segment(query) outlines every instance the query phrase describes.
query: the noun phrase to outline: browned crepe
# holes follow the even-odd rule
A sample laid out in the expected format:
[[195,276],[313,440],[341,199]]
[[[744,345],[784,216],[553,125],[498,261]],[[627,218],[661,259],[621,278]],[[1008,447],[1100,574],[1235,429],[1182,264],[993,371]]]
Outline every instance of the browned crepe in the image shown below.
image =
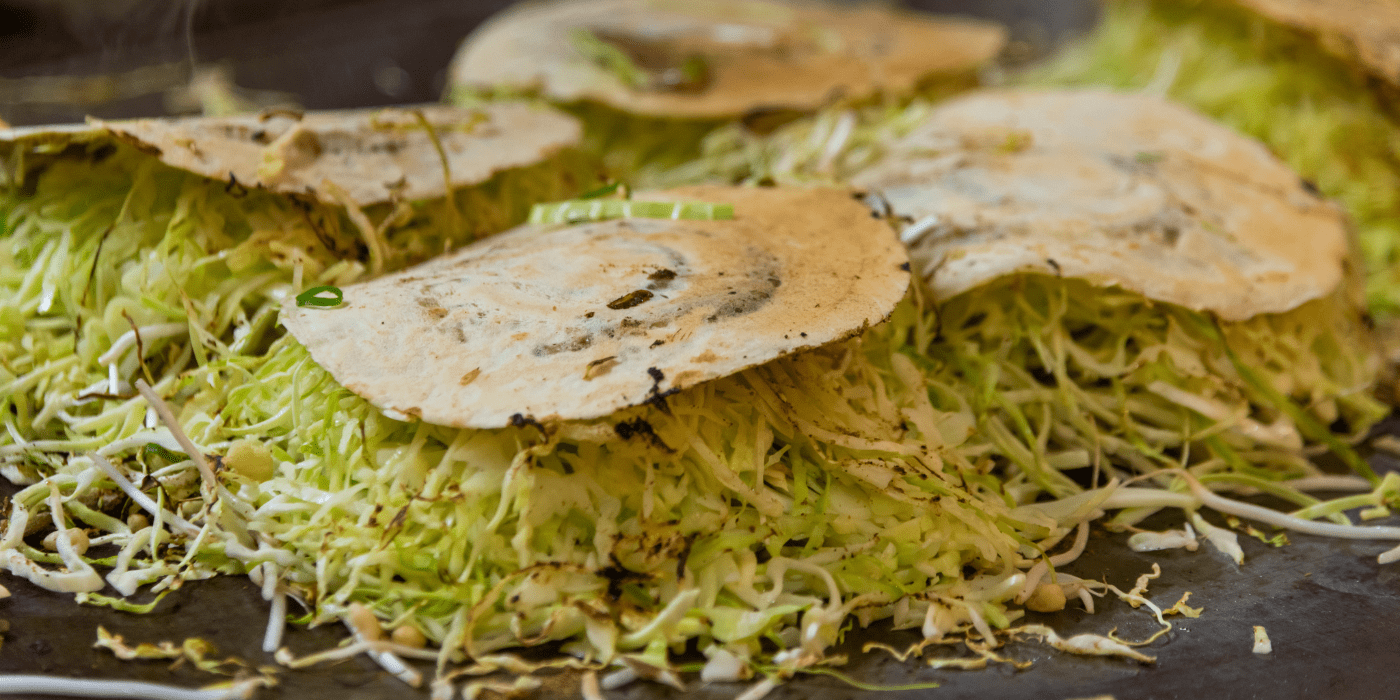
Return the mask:
[[1238,4],[1274,21],[1313,36],[1329,51],[1360,66],[1364,71],[1382,79],[1391,85],[1400,87],[1400,3],[1395,0],[1232,0]]
[[[397,198],[417,200],[444,196],[448,186],[433,135],[446,155],[452,188],[483,182],[500,170],[533,164],[580,140],[580,127],[571,117],[538,106],[502,102],[469,109],[432,105],[415,110],[391,109],[309,113],[280,113],[227,117],[102,123],[105,128],[159,151],[163,162],[214,178],[226,179],[231,172],[242,184],[286,192],[310,194],[328,203],[341,202],[323,183],[329,180],[342,189],[353,203],[360,206]],[[420,113],[432,127],[432,134],[417,117]]]
[[1100,285],[1120,286],[1153,298],[1239,321],[1262,313],[1286,311],[1330,293],[1340,285],[1349,248],[1348,228],[1341,210],[1321,198],[1261,144],[1163,98],[1097,90],[985,91],[945,102],[907,136],[887,146],[888,155],[851,178],[853,184],[882,193],[895,212],[915,220],[904,233],[913,258],[939,298],[947,298],[1007,274],[1030,271],[1082,278]]
[[646,199],[724,202],[734,205],[734,220],[618,219],[569,225],[525,225],[408,270],[344,289],[344,304],[330,308],[283,306],[282,323],[339,382],[390,415],[458,427],[491,428],[531,420],[595,418],[793,353],[848,337],[885,318],[904,295],[909,281],[907,258],[891,227],[843,190],[700,187],[649,194]]
[[[931,74],[970,71],[995,56],[1006,41],[1003,30],[989,23],[956,19],[936,19],[872,5],[840,5],[790,0],[585,0],[519,5],[489,21],[466,40],[451,67],[451,84],[486,89],[536,90],[552,101],[592,100],[635,114],[683,118],[729,118],[762,108],[815,110],[837,97],[859,98],[878,92],[904,93]],[[701,89],[638,89],[580,51],[572,34],[581,28],[633,47],[644,69],[650,60],[679,62],[689,56],[701,56],[710,72]]]
[[281,111],[217,118],[145,119],[0,131],[0,143],[71,142],[117,137],[147,151],[169,165],[212,178],[285,193],[307,194],[327,203],[361,206],[396,199],[422,200],[445,196],[449,183],[434,137],[441,146],[452,188],[477,184],[502,170],[534,164],[579,141],[581,128],[573,118],[545,107],[520,103],[501,102],[470,109],[442,106],[300,113]]

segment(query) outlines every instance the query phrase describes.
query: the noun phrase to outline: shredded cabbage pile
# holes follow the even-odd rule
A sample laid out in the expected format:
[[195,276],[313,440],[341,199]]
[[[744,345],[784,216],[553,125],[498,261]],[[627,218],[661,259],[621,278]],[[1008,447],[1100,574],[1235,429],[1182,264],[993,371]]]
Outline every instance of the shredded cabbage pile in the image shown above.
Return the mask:
[[[153,605],[126,599],[143,588],[158,593],[219,572],[248,574],[262,583],[276,615],[288,595],[308,606],[307,621],[343,620],[355,602],[368,605],[389,628],[410,626],[443,646],[442,661],[553,639],[569,640],[584,658],[608,662],[623,653],[664,669],[670,648],[696,637],[742,671],[773,660],[772,645],[790,650],[789,665],[817,660],[853,609],[946,631],[969,624],[1005,626],[1015,572],[1070,531],[1051,517],[1011,517],[1007,499],[965,491],[960,473],[977,471],[961,452],[976,432],[960,405],[927,393],[905,339],[925,336],[928,317],[906,303],[894,321],[858,340],[747,372],[602,421],[487,431],[460,431],[389,419],[334,382],[274,320],[278,302],[301,287],[345,284],[365,276],[371,250],[345,212],[184,174],[124,146],[91,144],[26,152],[4,195],[3,296],[4,433],[0,440],[3,475],[26,486],[12,500],[0,561],[12,573],[92,603],[140,612]],[[578,177],[554,163],[503,175],[457,197],[475,229],[503,228],[536,200],[558,198]],[[367,213],[388,244],[387,271],[463,241],[445,235],[445,205],[409,205]],[[206,479],[134,386],[146,382],[177,411],[179,426],[216,465],[216,484]],[[87,528],[93,555],[72,545],[71,528]],[[57,553],[43,550],[34,537],[58,530]],[[122,597],[98,593],[109,583]]]
[[[368,251],[340,212],[177,172],[124,147],[89,146],[40,157],[6,192],[2,311],[9,331],[3,344],[5,431],[0,446],[5,476],[28,485],[12,501],[0,562],[14,574],[91,602],[139,612],[151,605],[99,594],[107,583],[123,596],[164,591],[217,572],[251,574],[273,600],[287,594],[308,606],[307,621],[342,620],[354,602],[368,605],[388,627],[412,626],[443,647],[444,659],[555,639],[570,640],[585,659],[612,660],[622,653],[663,669],[672,646],[696,637],[749,666],[772,662],[772,646],[821,653],[854,608],[915,625],[934,618],[944,631],[973,622],[1005,626],[1015,573],[1070,530],[1051,517],[1012,517],[1005,497],[966,491],[961,473],[978,474],[963,453],[976,434],[962,405],[927,391],[906,339],[927,336],[928,317],[908,301],[893,320],[857,340],[746,372],[601,421],[486,431],[449,429],[389,419],[333,381],[275,321],[276,305],[299,285],[346,284],[366,275]],[[514,173],[459,197],[523,205],[495,213],[501,224],[521,216],[528,201],[556,196],[566,178],[557,163]],[[387,233],[391,269],[455,242],[443,237],[442,207],[427,206]],[[144,378],[177,412],[181,430],[216,461],[218,484],[209,484],[132,386]],[[66,545],[45,552],[32,537],[49,528],[89,528],[93,557]],[[462,209],[486,227],[491,209]]]
[[[1360,474],[1375,477],[1349,447],[1389,410],[1371,395],[1379,363],[1359,311],[1343,290],[1285,313],[1261,315],[1244,322],[1222,322],[1178,306],[1150,301],[1135,292],[1046,275],[1013,275],[958,295],[939,307],[939,339],[928,347],[931,361],[945,363],[963,383],[956,389],[974,408],[979,426],[1015,468],[1002,485],[1063,498],[1079,492],[1084,471],[1092,469],[1097,479],[1128,478],[1186,465],[1200,480],[1261,487],[1311,505],[1315,500],[1266,483],[1322,475],[1310,458],[1323,445]],[[1152,510],[1120,513],[1119,523],[1134,523]],[[1162,486],[1171,485],[1174,474],[1157,479]]]
[[[764,182],[768,172],[756,163],[762,161],[764,151],[773,149],[767,136],[807,124],[812,115],[785,109],[760,109],[736,119],[681,119],[638,115],[592,101],[550,105],[568,112],[581,121],[585,128],[583,150],[598,156],[612,176],[628,182],[634,190],[671,187],[703,181]],[[818,113],[818,117],[847,109],[890,114],[911,103],[927,103],[977,86],[979,79],[976,71],[930,76],[910,95],[878,95],[859,100],[845,100]],[[460,86],[447,94],[449,103],[468,107],[492,99],[541,99],[538,95],[505,90],[489,92]]]
[[940,100],[972,86],[964,83],[951,83],[931,88],[908,99],[882,99],[853,103],[840,103],[779,126],[769,133],[758,133],[739,123],[732,123],[708,133],[700,145],[700,157],[651,176],[657,182],[717,181],[756,184],[829,184],[841,182],[862,167],[878,160],[886,151],[887,144],[920,124]]
[[698,154],[698,146],[707,134],[723,125],[724,121],[704,119],[677,119],[633,115],[596,102],[580,102],[564,105],[555,105],[579,119],[585,125],[583,149],[599,156],[609,173],[630,183],[636,190],[678,183],[661,181],[658,175],[694,159]]

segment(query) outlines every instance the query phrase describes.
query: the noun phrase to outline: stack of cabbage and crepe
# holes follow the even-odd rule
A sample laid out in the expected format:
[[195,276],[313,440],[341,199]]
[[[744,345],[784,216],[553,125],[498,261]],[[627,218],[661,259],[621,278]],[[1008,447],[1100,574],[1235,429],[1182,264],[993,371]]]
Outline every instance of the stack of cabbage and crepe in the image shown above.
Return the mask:
[[[742,319],[775,296],[784,298],[792,328],[738,337],[733,356],[711,369],[727,334],[712,335],[688,359],[695,371],[601,357],[577,369],[595,387],[621,375],[644,384],[606,405],[646,404],[621,415],[581,422],[556,419],[581,398],[545,385],[551,403],[505,414],[512,427],[462,430],[414,420],[403,405],[381,411],[345,389],[274,325],[277,304],[319,286],[341,286],[427,257],[520,216],[522,203],[552,199],[585,180],[568,156],[478,185],[457,176],[475,166],[472,138],[542,138],[557,148],[572,138],[567,123],[522,133],[500,106],[454,114],[385,113],[325,124],[319,115],[271,114],[213,122],[145,122],[6,134],[12,171],[6,205],[9,342],[5,473],[29,487],[16,497],[4,548],[6,568],[48,587],[79,592],[81,600],[135,610],[144,605],[98,593],[104,583],[73,544],[72,525],[94,530],[93,542],[118,546],[105,580],[126,597],[221,571],[253,575],[273,603],[272,645],[288,595],[308,606],[311,621],[350,619],[351,603],[365,603],[391,629],[411,627],[444,646],[443,660],[562,638],[583,658],[606,663],[626,651],[646,668],[666,668],[668,646],[698,637],[734,678],[768,655],[759,642],[780,632],[809,664],[858,604],[887,616],[908,591],[945,590],[954,606],[902,603],[905,619],[937,619],[944,630],[970,619],[1000,619],[1007,586],[968,582],[961,572],[974,564],[1004,579],[1020,545],[1002,534],[1003,502],[967,509],[942,464],[968,436],[965,416],[933,410],[913,363],[894,350],[920,320],[909,312],[876,334],[687,389],[699,381],[856,333],[887,316],[904,285],[877,308],[823,329],[802,290],[820,288],[837,308],[862,297],[766,254],[719,257],[736,284],[710,302],[716,317]],[[807,229],[880,235],[897,251],[891,229],[842,191],[765,207]],[[174,408],[180,430],[167,431],[134,390],[143,381]],[[899,464],[931,477],[922,493],[886,494]],[[476,392],[490,384],[476,366],[461,368],[451,382]],[[54,554],[21,539],[49,524],[59,531]],[[870,250],[869,240],[837,259],[841,279],[863,271],[846,263]],[[640,304],[642,289],[602,300],[611,311]],[[432,200],[439,164],[443,180],[463,188],[445,200]],[[647,288],[659,289],[684,270],[658,267]],[[907,280],[902,251],[880,270]],[[1029,536],[1058,539],[1065,533],[1038,523]],[[523,165],[551,150],[522,147],[530,158],[499,165]],[[410,145],[414,167],[391,161]],[[942,499],[947,506],[927,511],[908,506]],[[591,343],[575,337],[563,349],[575,351]],[[914,411],[921,429],[907,427],[905,411]],[[799,617],[811,634],[797,641]],[[478,425],[461,417],[437,423]]]
[[1400,26],[1400,12],[1392,4],[1335,0],[1301,3],[1266,0],[1211,0],[1197,3],[1172,0],[1128,0],[1106,4],[1102,24],[1093,34],[1019,80],[1036,85],[1100,85],[1153,92],[1178,100],[1264,143],[1326,195],[1342,204],[1354,222],[1366,269],[1366,290],[1369,309],[1381,320],[1393,319],[1400,308],[1400,228],[1393,213],[1400,204],[1400,138],[1389,102],[1400,79],[1395,68],[1394,27]]
[[[698,637],[724,677],[742,677],[767,657],[760,639],[790,639],[789,665],[816,661],[853,608],[932,620],[944,631],[970,620],[999,619],[1020,544],[1001,532],[1009,508],[998,498],[971,509],[945,460],[971,468],[957,448],[968,437],[966,416],[933,409],[913,361],[895,351],[920,320],[907,310],[877,332],[704,384],[696,383],[859,332],[888,316],[908,282],[907,261],[889,226],[846,192],[701,191],[663,196],[656,204],[668,219],[696,208],[734,212],[729,221],[617,221],[634,232],[709,238],[717,225],[739,237],[694,261],[663,244],[660,265],[640,266],[634,287],[591,300],[615,325],[519,353],[525,364],[462,367],[445,383],[478,392],[495,378],[534,380],[530,360],[603,347],[609,331],[674,362],[652,364],[618,352],[563,366],[574,388],[611,387],[601,409],[567,414],[592,398],[545,383],[539,407],[507,391],[497,397],[512,411],[487,420],[496,429],[454,428],[410,418],[420,406],[372,405],[335,381],[275,319],[372,310],[393,328],[406,318],[403,308],[362,304],[352,283],[421,259],[524,215],[523,202],[556,197],[587,181],[575,155],[555,152],[577,134],[569,120],[517,104],[469,110],[388,111],[353,115],[272,114],[219,120],[144,121],[5,133],[10,176],[6,205],[5,474],[25,487],[13,499],[0,554],[9,572],[93,604],[148,611],[147,597],[220,572],[250,575],[272,603],[267,646],[276,648],[289,597],[307,607],[307,622],[354,621],[355,604],[366,605],[388,630],[412,629],[442,646],[442,662],[558,639],[587,663],[606,664],[624,654],[652,673],[667,668],[670,646]],[[546,274],[584,259],[543,239],[594,223],[539,225],[465,249],[497,262],[505,240],[540,255],[529,289],[510,277],[498,315],[511,343],[531,335],[511,323],[556,325],[520,314],[552,283],[577,294],[577,278]],[[667,323],[639,318],[678,290],[688,322],[709,330],[689,345],[657,334]],[[421,334],[384,355],[391,371],[426,359]],[[451,313],[419,291],[406,299],[412,313],[437,320]],[[577,206],[645,212],[640,200],[586,200]],[[949,606],[906,598],[905,588],[963,601]],[[611,281],[624,248],[596,251]],[[887,491],[899,469],[926,485]],[[805,237],[847,237],[847,255]],[[986,567],[996,583],[967,580],[966,566]],[[1039,522],[1027,536],[1059,538],[1066,532]],[[442,424],[481,425],[476,420],[423,413]],[[351,370],[373,365],[370,353],[351,354]],[[671,196],[706,197],[705,207],[669,202]],[[343,302],[321,310],[317,299],[340,294]],[[51,530],[53,551],[38,543]]]
[[[1085,133],[1044,155],[1033,141],[1037,122],[1056,135],[1074,127],[1062,113],[1030,113],[1024,128],[1007,119],[960,126],[929,143],[910,135],[937,129],[943,114],[935,96],[888,93],[878,100],[834,100],[761,136],[737,122],[709,133],[700,158],[667,171],[640,173],[640,178],[795,184],[852,183],[881,195],[892,176],[906,197],[883,197],[884,213],[900,219],[933,290],[933,305],[973,298],[981,300],[965,312],[975,343],[947,342],[929,352],[946,354],[968,384],[956,393],[976,398],[981,416],[998,415],[993,433],[1031,437],[1031,414],[995,390],[1022,397],[1054,371],[1074,349],[1038,347],[1067,332],[1101,360],[1075,370],[1074,386],[1103,385],[1111,375],[1133,376],[1129,383],[1089,402],[1109,421],[1118,459],[1138,470],[1177,463],[1193,429],[1159,411],[1164,400],[1220,428],[1237,423],[1254,440],[1295,451],[1287,456],[1256,454],[1252,447],[1209,440],[1206,452],[1244,472],[1290,463],[1276,474],[1296,477],[1312,471],[1304,443],[1324,443],[1345,463],[1369,477],[1369,470],[1349,447],[1384,413],[1369,392],[1380,368],[1357,289],[1363,271],[1340,212],[1320,204],[1334,219],[1326,235],[1268,212],[1232,223],[1250,230],[1245,244],[1222,221],[1220,195],[1192,194],[1201,201],[1176,202],[1181,181],[1198,190],[1240,186],[1202,173],[1176,172],[1149,197],[1137,190],[1166,166],[1157,161],[1175,150],[1188,160],[1175,170],[1242,168],[1225,155],[1190,143],[1204,139],[1250,154],[1250,166],[1273,172],[1280,165],[1260,149],[1189,113],[1182,126],[1149,120],[1150,102],[1097,115],[1095,96],[1068,97]],[[566,106],[597,100],[625,113],[646,113],[667,107],[680,110],[719,100],[704,90],[625,80],[662,55],[678,66],[685,55],[723,62],[718,44],[737,29],[713,19],[722,3],[689,12],[670,5],[586,2],[542,4],[502,15],[468,40],[453,67],[456,85],[473,90],[489,85],[527,89]],[[1064,222],[1051,216],[1040,230],[1030,223],[1044,207],[1058,205],[1076,211],[1062,237],[1095,231],[1068,249],[1097,261],[1080,270],[1072,258],[1062,265],[1040,245],[1024,246]],[[1037,271],[1142,294],[1134,313],[1097,321],[1104,292],[1075,282],[1049,282],[1049,290],[1027,292],[1021,273]],[[559,40],[534,63],[489,64],[484,56],[526,50],[525,36],[561,38],[583,32],[613,48],[607,59]],[[1035,168],[1006,181],[958,183],[969,157],[1021,153]],[[764,37],[819,34],[782,4],[758,4],[729,13],[764,27]],[[1040,487],[1063,496],[1070,487],[1044,467],[1045,435],[1039,447],[1018,455],[1021,466],[1039,473]],[[1216,358],[1182,367],[1141,371],[1140,364],[1163,362],[1157,348],[1184,346]],[[1285,171],[1264,184],[1293,200],[1318,198],[1312,182]],[[1120,230],[1139,235],[1156,230],[1157,240],[1126,268],[1116,248],[1127,245]],[[1102,452],[1097,428],[1075,421],[1071,454]],[[1061,172],[1059,159],[1117,163],[1119,179],[1084,171]],[[1215,241],[1201,250],[1178,250],[1181,232],[1192,222]],[[1065,296],[1069,310],[1020,313],[1038,296]],[[1170,309],[1150,302],[1168,302],[1205,315],[1188,324],[1163,324]],[[780,42],[745,48],[776,62],[791,60]],[[992,37],[970,33],[957,49],[974,58]],[[1093,144],[1102,128],[1120,128],[1135,136],[1116,143]],[[1377,217],[1362,207],[1361,245],[1382,238],[1369,232]],[[1094,78],[1073,53],[1060,60],[1062,75],[1078,67],[1086,83]],[[1058,408],[1072,415],[1081,402],[1061,387]],[[1099,43],[1111,42],[1122,22],[1111,15]],[[988,353],[1006,355],[1008,372],[985,362]],[[941,339],[961,335],[941,319],[935,322]],[[1376,190],[1358,175],[1348,182],[1355,192]],[[952,260],[976,272],[940,270],[945,258]],[[1110,71],[1119,57],[1099,57],[1097,70]],[[1190,386],[1190,373],[1223,377]],[[745,105],[750,112],[773,106],[755,97]],[[865,54],[849,40],[847,62]],[[1147,338],[1134,337],[1143,322],[1154,328]],[[1002,222],[1004,207],[1015,211],[1015,225]],[[924,182],[947,174],[952,184]],[[1324,239],[1332,247],[1324,254],[1315,248]],[[1358,89],[1355,103],[1374,99]],[[1191,79],[1214,74],[1203,66]],[[1281,255],[1291,263],[1262,263]],[[1093,335],[1082,324],[1106,327]],[[1365,159],[1371,151],[1337,159]],[[1151,130],[1177,136],[1149,138]]]
[[[629,658],[640,673],[666,676],[672,646],[697,638],[724,678],[740,678],[771,657],[762,640],[786,640],[788,666],[817,662],[854,608],[948,631],[969,621],[1001,620],[1022,545],[1002,529],[1019,526],[1002,499],[964,492],[954,468],[974,468],[959,451],[969,435],[966,415],[934,409],[914,361],[897,350],[921,320],[908,308],[883,325],[909,283],[907,258],[888,225],[845,191],[704,189],[567,205],[664,216],[528,226],[379,282],[350,284],[457,241],[434,237],[515,216],[521,209],[467,208],[477,198],[516,202],[578,182],[566,153],[529,165],[569,142],[570,122],[530,108],[495,104],[475,110],[330,115],[278,115],[189,122],[136,122],[6,134],[14,175],[7,202],[7,312],[17,341],[7,343],[6,476],[27,486],[14,497],[0,554],[8,571],[87,602],[140,612],[146,597],[219,572],[253,576],[272,604],[268,647],[276,648],[289,597],[307,607],[309,622],[355,621],[356,604],[367,606],[388,630],[412,629],[442,647],[441,662],[485,658],[499,648],[560,640],[587,665]],[[433,201],[433,178],[453,181],[500,149],[496,167],[523,166]],[[496,408],[483,418],[446,403],[381,397],[388,390],[476,392],[467,409]],[[1069,530],[1038,521],[1024,537],[1061,539]],[[452,372],[446,378],[409,372],[435,359]],[[272,324],[280,304],[283,323],[302,334],[311,350]],[[823,347],[725,377],[735,371],[818,345]],[[80,541],[113,547],[92,559]],[[987,569],[986,581],[963,576],[968,566]],[[55,552],[35,546],[52,529]],[[522,154],[491,140],[521,140]],[[583,294],[589,310],[564,301]],[[340,298],[322,309],[317,294]]]
[[[1170,102],[1149,96],[1082,90],[979,92],[935,107],[917,127],[887,143],[883,157],[850,170],[848,177],[909,223],[902,233],[938,307],[939,338],[927,351],[960,375],[987,428],[1005,436],[1029,429],[1048,454],[1070,447],[1109,458],[1102,471],[1127,476],[1180,465],[1209,480],[1242,483],[1317,475],[1308,444],[1325,446],[1363,475],[1375,477],[1347,446],[1385,413],[1369,393],[1379,367],[1360,296],[1350,232],[1340,210],[1314,193],[1263,147]],[[1077,489],[1034,450],[1016,462],[1042,490],[1061,497]]]
[[[567,203],[542,210],[542,220],[417,269],[351,286],[518,222],[527,204],[583,190],[594,173],[569,152],[532,166],[575,134],[563,121],[492,181],[459,180],[474,138],[521,139],[489,103],[453,117],[396,112],[362,119],[345,148],[342,128],[317,131],[315,119],[265,114],[178,134],[143,121],[66,135],[10,133],[5,247],[6,476],[34,483],[15,497],[2,554],[7,569],[91,602],[138,609],[132,600],[103,596],[94,562],[123,597],[222,572],[250,574],[272,602],[271,648],[289,597],[306,607],[305,622],[347,621],[362,640],[412,627],[442,650],[391,652],[528,670],[493,651],[559,640],[575,664],[675,682],[675,658],[691,643],[706,657],[703,678],[729,679],[815,667],[851,616],[921,628],[929,640],[963,632],[990,645],[1037,590],[1101,590],[1066,574],[1042,584],[1048,566],[1064,567],[1082,549],[1088,521],[1108,508],[1198,507],[1199,499],[1161,470],[1186,465],[1200,481],[1267,489],[1313,503],[1285,482],[1319,475],[1312,458],[1327,449],[1364,470],[1346,444],[1382,412],[1367,393],[1378,365],[1346,280],[1349,250],[1343,217],[1254,144],[1188,113],[1146,136],[1136,120],[1180,108],[1089,93],[1045,96],[981,95],[944,106],[839,107],[795,120],[766,141],[731,122],[746,150],[715,168],[713,158],[659,172],[855,182],[874,192],[875,217],[845,192],[705,188]],[[409,139],[418,159],[398,177],[344,178],[316,167],[350,150],[395,155]],[[1130,266],[1025,214],[1055,201],[1068,206],[1060,222],[1110,242],[1146,246]],[[49,528],[84,527],[119,553],[87,563],[64,533],[52,554],[21,537]],[[726,232],[762,254],[722,247],[668,264],[658,241]],[[845,238],[853,253],[814,261],[810,280],[775,250],[802,248],[805,236]],[[1116,105],[1119,137],[1101,145],[1076,134],[1105,104]],[[181,431],[168,431],[133,391],[140,378],[174,408]],[[893,229],[904,228],[921,286],[896,305],[904,285]],[[824,322],[818,308],[854,296],[880,300]],[[323,284],[344,303],[300,308],[292,299]],[[688,313],[700,346],[665,326]],[[781,321],[743,327],[750,314],[777,308]],[[617,216],[662,207],[681,221]],[[997,244],[1008,238],[1045,249],[1031,257]],[[1154,487],[1114,488],[1134,475],[1156,475]],[[210,480],[189,451],[216,455]],[[1274,230],[1294,243],[1278,251],[1267,245]],[[237,149],[236,168],[207,164]],[[1222,204],[1209,194],[1220,187],[1242,197]],[[1209,285],[1214,274],[1232,275],[1240,285]],[[584,274],[579,262],[625,270]],[[784,151],[798,134],[812,150]],[[273,325],[279,308],[294,336]]]
[[[1116,519],[1127,525],[1163,506],[1199,507],[1202,481],[1215,489],[1264,490],[1304,505],[1306,517],[1341,519],[1339,504],[1322,505],[1296,488],[1314,484],[1372,487],[1377,516],[1395,489],[1380,482],[1351,447],[1386,410],[1371,394],[1380,366],[1359,290],[1361,267],[1344,214],[1259,145],[1167,102],[1091,93],[988,96],[940,105],[936,101],[836,102],[763,135],[736,123],[709,133],[698,160],[661,172],[640,172],[642,180],[690,179],[792,184],[848,182],[870,190],[876,209],[900,221],[931,296],[918,313],[923,331],[898,338],[923,375],[936,408],[971,417],[967,459],[983,477],[963,484],[1019,505],[1056,497],[1092,513],[1091,503],[1133,505]],[[584,2],[566,17],[541,9],[509,16],[468,43],[462,56],[478,55],[511,19],[561,36],[576,29],[622,32],[609,16],[589,16]],[[614,54],[608,62],[581,50],[557,62],[576,72],[594,72],[595,82],[621,82],[642,57]],[[598,98],[626,113],[662,99],[654,85],[639,83]],[[473,88],[495,79],[518,87],[525,81],[490,70],[471,75],[472,60],[459,59],[455,78]],[[1314,462],[1325,453],[1360,474],[1355,482],[1329,479]],[[1167,491],[1091,487],[1148,476]],[[534,83],[546,97],[572,104],[580,94],[553,93],[548,69]],[[625,35],[611,43],[622,54],[633,42]],[[1030,506],[1017,514],[1067,512]],[[678,47],[691,37],[666,35]]]

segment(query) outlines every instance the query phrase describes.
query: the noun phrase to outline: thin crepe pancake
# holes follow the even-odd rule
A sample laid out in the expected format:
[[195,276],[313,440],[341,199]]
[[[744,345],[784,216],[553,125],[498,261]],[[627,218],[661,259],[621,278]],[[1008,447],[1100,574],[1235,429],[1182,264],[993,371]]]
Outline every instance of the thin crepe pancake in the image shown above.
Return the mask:
[[578,142],[582,134],[576,119],[547,108],[518,102],[501,102],[470,108],[440,106],[321,112],[274,111],[230,117],[95,121],[85,126],[33,127],[0,131],[0,143],[63,143],[118,138],[156,156],[169,165],[228,183],[285,193],[309,195],[327,204],[363,206],[397,199],[418,200],[442,197],[449,189],[481,183],[497,172],[538,162]]
[[[838,96],[857,99],[881,92],[905,95],[930,74],[970,71],[995,56],[1006,41],[1003,29],[989,23],[958,19],[935,19],[869,5],[845,6],[815,2],[708,0],[698,2],[627,0],[591,0],[519,5],[489,21],[466,40],[451,67],[450,84],[485,89],[533,90],[556,102],[595,101],[629,113],[661,117],[701,119],[729,118],[760,109],[816,110]],[[630,76],[580,45],[599,42],[624,55],[635,70]]]
[[1164,301],[1234,320],[1289,310],[1330,293],[1340,285],[1349,251],[1347,224],[1340,209],[1320,197],[1261,144],[1162,98],[1097,90],[1059,91],[986,91],[945,103],[903,139],[888,146],[889,156],[852,176],[852,184],[880,192],[896,212],[916,221],[904,234],[938,298],[945,299],[1002,276],[1025,270],[1081,278],[1104,286],[1115,285]]
[[643,195],[648,199],[733,203],[735,219],[714,221],[617,219],[569,225],[526,225],[400,273],[343,289],[344,304],[330,309],[284,306],[282,321],[339,382],[389,414],[457,427],[490,428],[531,420],[594,418],[802,350],[844,339],[886,318],[905,293],[909,280],[907,258],[889,226],[843,190],[699,187]]
[[1400,87],[1400,3],[1393,0],[1231,0],[1239,5],[1290,28],[1312,36],[1328,51],[1359,66],[1364,72],[1381,79],[1393,87]]

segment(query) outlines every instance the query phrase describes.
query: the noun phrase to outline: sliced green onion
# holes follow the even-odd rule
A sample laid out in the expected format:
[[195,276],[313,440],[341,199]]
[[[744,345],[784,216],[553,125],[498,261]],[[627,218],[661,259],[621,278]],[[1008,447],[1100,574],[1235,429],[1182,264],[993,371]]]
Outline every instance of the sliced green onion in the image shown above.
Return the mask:
[[[298,307],[310,306],[325,307],[334,307],[340,305],[343,300],[343,293],[340,288],[330,285],[324,285],[311,288],[296,296],[296,303]],[[327,297],[318,296],[323,293],[328,293],[333,296]]]
[[604,197],[612,194],[618,191],[622,186],[622,182],[612,182],[579,195],[578,199],[594,199]]
[[144,452],[146,456],[158,456],[172,463],[183,461],[189,458],[173,452],[159,444],[153,442],[145,445]]
[[699,86],[709,82],[710,72],[709,64],[703,56],[693,55],[686,58],[678,69],[685,86]]
[[574,223],[622,218],[651,218],[681,220],[728,220],[734,218],[733,204],[723,203],[695,202],[669,202],[591,199],[579,199],[543,204],[537,204],[532,207],[529,222],[533,224],[547,224]]

